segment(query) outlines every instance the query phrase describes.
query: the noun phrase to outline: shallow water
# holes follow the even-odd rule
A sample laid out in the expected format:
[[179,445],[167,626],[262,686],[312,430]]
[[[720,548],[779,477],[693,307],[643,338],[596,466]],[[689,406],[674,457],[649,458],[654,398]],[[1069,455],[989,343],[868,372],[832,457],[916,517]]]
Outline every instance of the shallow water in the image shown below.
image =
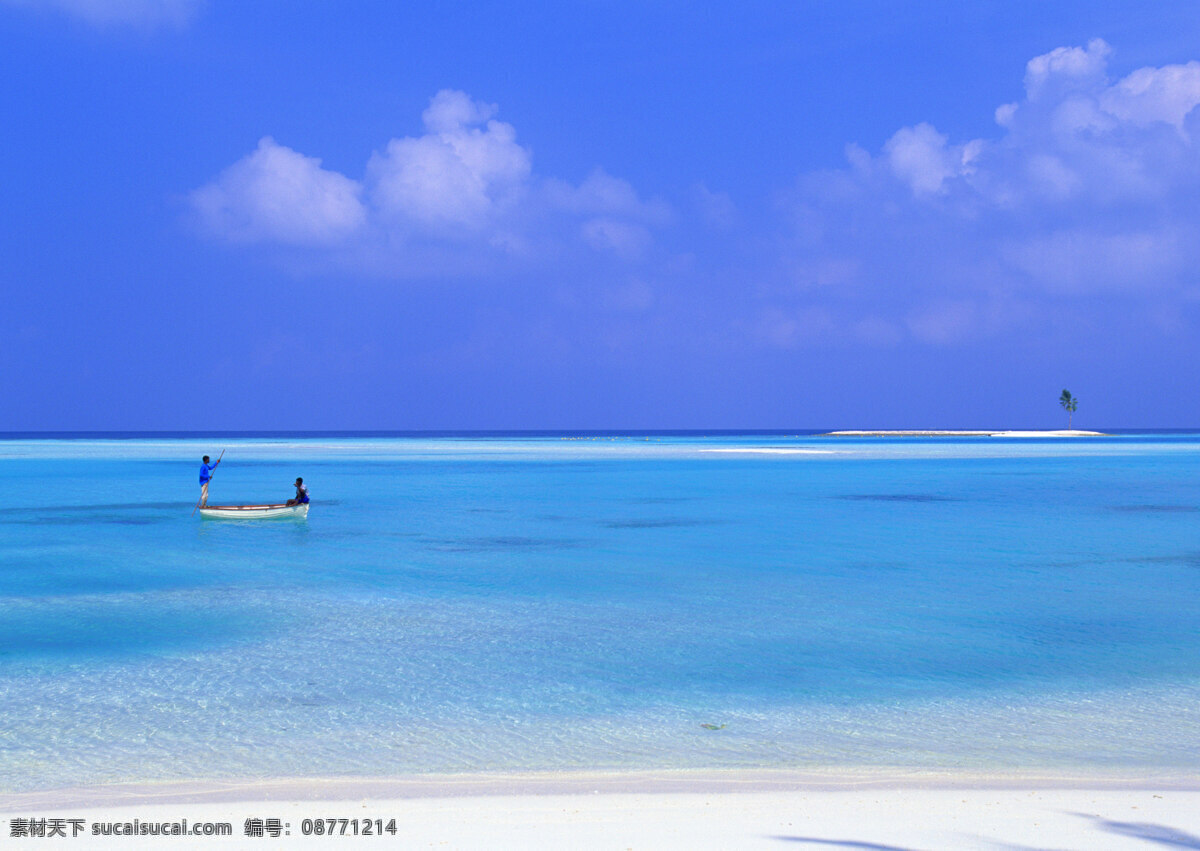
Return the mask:
[[[1120,770],[1200,768],[1200,522],[1200,435],[1130,435],[1089,440],[835,439],[816,436],[554,438],[0,440],[0,785],[10,790],[126,780],[564,768],[903,766],[917,768]],[[314,495],[309,521],[204,521],[191,516],[199,455],[228,450],[212,486],[211,503],[279,501],[302,474]]]

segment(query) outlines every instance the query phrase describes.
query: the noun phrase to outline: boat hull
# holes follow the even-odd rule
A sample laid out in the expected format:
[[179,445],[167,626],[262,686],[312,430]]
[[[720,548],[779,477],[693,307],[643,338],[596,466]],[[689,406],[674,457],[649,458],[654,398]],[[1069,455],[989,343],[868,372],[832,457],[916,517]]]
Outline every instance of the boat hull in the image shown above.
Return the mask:
[[265,505],[219,506],[205,506],[198,509],[201,516],[208,519],[306,519],[308,513],[309,503],[294,505],[279,504]]

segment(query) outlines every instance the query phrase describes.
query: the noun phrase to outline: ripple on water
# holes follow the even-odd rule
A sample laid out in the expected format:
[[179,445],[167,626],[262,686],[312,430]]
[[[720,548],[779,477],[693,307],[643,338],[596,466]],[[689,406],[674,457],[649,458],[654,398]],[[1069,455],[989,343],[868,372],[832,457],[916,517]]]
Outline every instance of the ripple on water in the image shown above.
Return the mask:
[[481,537],[446,538],[440,539],[426,538],[422,540],[427,549],[443,552],[489,552],[513,550],[549,550],[577,548],[582,545],[581,541],[574,539],[552,539],[521,536],[485,536]]
[[1151,504],[1144,505],[1116,505],[1110,506],[1111,510],[1120,512],[1137,513],[1192,513],[1200,511],[1200,507],[1189,505]]
[[958,498],[942,495],[919,493],[896,493],[894,494],[850,494],[838,495],[838,499],[857,501],[868,501],[914,503],[924,503],[957,502],[962,500]]
[[612,529],[650,529],[684,527],[693,527],[719,525],[721,521],[711,519],[693,518],[633,518],[622,520],[602,521],[600,525]]

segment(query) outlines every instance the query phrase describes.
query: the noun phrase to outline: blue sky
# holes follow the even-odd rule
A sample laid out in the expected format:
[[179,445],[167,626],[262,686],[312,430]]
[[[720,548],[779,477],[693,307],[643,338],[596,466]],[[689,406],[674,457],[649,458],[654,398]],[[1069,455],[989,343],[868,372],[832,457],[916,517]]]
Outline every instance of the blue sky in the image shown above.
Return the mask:
[[1066,417],[1055,402],[1064,386],[1080,397],[1079,427],[1192,427],[1200,418],[1200,178],[1200,19],[1191,3],[496,3],[448,4],[231,2],[195,0],[0,0],[0,388],[0,429],[430,429],[1058,427]]

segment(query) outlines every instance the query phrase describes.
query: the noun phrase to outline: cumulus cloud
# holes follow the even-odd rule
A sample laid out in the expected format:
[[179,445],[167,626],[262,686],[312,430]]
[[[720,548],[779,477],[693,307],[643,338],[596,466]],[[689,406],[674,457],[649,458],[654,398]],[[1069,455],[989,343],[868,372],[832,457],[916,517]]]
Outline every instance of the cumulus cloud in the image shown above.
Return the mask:
[[200,0],[0,0],[10,5],[42,9],[53,9],[93,25],[182,26],[192,18],[200,4]]
[[498,106],[475,100],[462,91],[443,90],[434,96],[422,116],[423,134],[392,139],[370,157],[361,180],[321,168],[319,161],[264,138],[258,149],[224,171],[214,181],[190,194],[192,208],[207,231],[230,242],[254,242],[340,248],[342,258],[370,256],[399,262],[420,255],[423,263],[383,262],[396,275],[415,268],[424,273],[441,258],[448,267],[482,256],[519,256],[527,260],[539,253],[555,254],[573,245],[628,260],[643,255],[654,242],[654,231],[670,222],[671,210],[663,201],[642,199],[630,183],[598,169],[577,185],[533,173],[531,152],[518,142],[515,127],[497,119]]
[[943,190],[946,180],[956,176],[970,173],[973,161],[978,155],[981,145],[976,141],[954,147],[947,145],[948,137],[938,133],[934,127],[925,122],[910,128],[902,128],[885,144],[884,151],[893,174],[910,186],[916,195],[937,193]]
[[549,196],[556,207],[563,210],[585,215],[619,215],[647,224],[663,224],[670,218],[670,207],[661,201],[643,201],[629,182],[612,176],[597,168],[577,187],[561,181],[554,181],[548,185]]
[[256,150],[223,171],[216,180],[191,194],[191,204],[206,228],[215,235],[236,242],[271,241],[295,245],[327,245],[341,241],[362,229],[366,220],[366,211],[360,199],[362,188],[358,183],[338,173],[322,169],[320,160],[302,155],[266,137],[260,141]]
[[[1086,197],[1106,207],[1155,199],[1172,190],[1180,178],[1193,186],[1200,174],[1190,125],[1200,122],[1195,109],[1200,102],[1200,63],[1140,69],[1111,84],[1105,72],[1109,45],[1098,38],[1085,47],[1059,48],[1029,61],[1025,76],[1026,99],[997,107],[994,117],[1006,134],[994,139],[976,139],[954,144],[927,122],[899,129],[884,146],[881,157],[891,174],[919,197],[956,192],[959,200],[997,209],[1018,208],[1045,200],[1073,201]],[[856,171],[864,173],[863,152],[859,148],[850,159]]]
[[1049,98],[1061,99],[1074,92],[1087,92],[1103,85],[1106,80],[1106,60],[1112,49],[1101,39],[1093,39],[1086,48],[1074,47],[1061,47],[1030,60],[1027,64],[1024,82],[1027,98],[1030,103]]
[[531,155],[517,143],[513,125],[491,119],[498,107],[473,101],[463,92],[441,91],[422,115],[427,134],[415,138],[391,139],[382,154],[373,155],[366,171],[374,204],[384,215],[397,217],[414,224],[435,229],[450,227],[478,228],[497,223],[507,210],[519,202],[531,173]]
[[1103,92],[1100,99],[1103,109],[1118,119],[1142,126],[1163,122],[1182,129],[1184,120],[1200,101],[1200,62],[1193,61],[1183,65],[1139,69]]
[[[837,287],[820,291],[823,314],[847,338],[859,336],[868,318],[883,342],[899,327],[913,339],[944,346],[1030,321],[1066,300],[1079,309],[1100,308],[1100,299],[1123,299],[1131,310],[1162,309],[1163,301],[1192,299],[1200,246],[1200,62],[1142,68],[1114,81],[1107,73],[1111,47],[1098,38],[1081,47],[1062,47],[1030,60],[1025,68],[1023,98],[994,109],[999,132],[989,138],[954,140],[927,121],[898,129],[875,155],[855,144],[847,148],[848,169],[804,176],[789,199],[794,223],[783,271],[795,283],[789,317],[813,302],[813,269],[841,269]],[[765,309],[768,341],[783,339],[777,304]]]

